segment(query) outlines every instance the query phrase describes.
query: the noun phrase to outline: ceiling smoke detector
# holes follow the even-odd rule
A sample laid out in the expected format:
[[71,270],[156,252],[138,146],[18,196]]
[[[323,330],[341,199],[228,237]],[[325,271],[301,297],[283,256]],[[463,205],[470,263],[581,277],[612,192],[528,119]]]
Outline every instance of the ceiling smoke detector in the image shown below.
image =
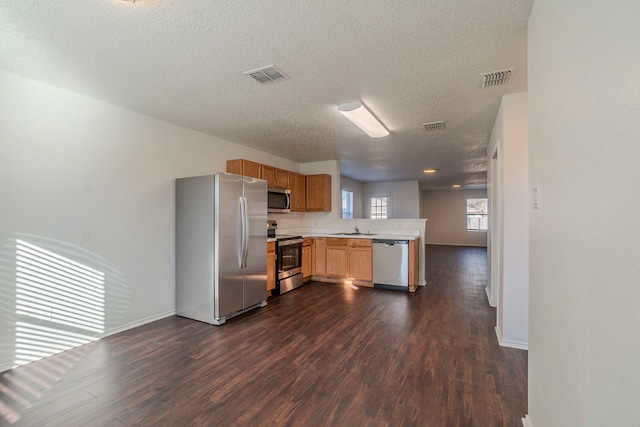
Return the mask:
[[243,72],[243,74],[248,75],[260,83],[269,83],[277,81],[289,79],[287,75],[275,66],[274,65],[270,65],[257,69]]
[[489,73],[482,74],[483,81],[482,86],[483,88],[496,86],[509,83],[515,71],[515,67],[511,69],[497,71]]
[[446,128],[445,123],[444,121],[437,121],[439,122],[424,123],[423,125],[428,132],[435,131],[443,130]]

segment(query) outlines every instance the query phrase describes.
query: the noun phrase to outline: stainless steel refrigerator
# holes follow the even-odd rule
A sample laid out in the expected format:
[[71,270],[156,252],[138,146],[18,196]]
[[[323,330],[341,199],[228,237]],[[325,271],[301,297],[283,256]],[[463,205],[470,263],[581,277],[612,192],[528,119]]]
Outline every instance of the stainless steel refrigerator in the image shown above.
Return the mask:
[[216,325],[223,324],[230,318],[254,308],[266,306],[267,246],[267,186],[266,181],[234,174],[218,173],[214,175],[176,179],[176,314],[185,317]]

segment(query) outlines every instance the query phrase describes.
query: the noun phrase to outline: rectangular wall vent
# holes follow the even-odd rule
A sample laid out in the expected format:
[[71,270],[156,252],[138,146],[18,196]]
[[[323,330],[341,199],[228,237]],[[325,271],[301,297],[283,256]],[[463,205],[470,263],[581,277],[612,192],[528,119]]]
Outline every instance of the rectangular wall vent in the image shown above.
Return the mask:
[[260,83],[269,83],[277,81],[289,79],[287,75],[275,66],[273,64],[268,66],[259,68],[259,69],[248,71],[246,71],[242,74],[248,75]]
[[488,73],[482,74],[483,81],[482,86],[483,88],[496,86],[509,83],[515,70],[516,69],[509,69]]
[[437,131],[446,129],[445,128],[445,122],[443,121],[437,121],[439,122],[424,123],[423,125],[428,132],[433,131]]

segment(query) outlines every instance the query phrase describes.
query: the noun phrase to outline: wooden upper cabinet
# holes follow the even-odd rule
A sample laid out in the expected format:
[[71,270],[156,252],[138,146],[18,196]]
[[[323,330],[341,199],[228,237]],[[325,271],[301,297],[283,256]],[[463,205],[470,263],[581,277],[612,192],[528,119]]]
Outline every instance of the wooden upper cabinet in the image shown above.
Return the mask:
[[276,169],[275,171],[276,181],[276,188],[278,188],[289,189],[289,172],[285,170],[280,169]]
[[269,188],[277,188],[288,189],[289,183],[289,172],[285,170],[280,169],[270,166],[266,165],[262,165],[262,179],[266,180]]
[[264,165],[262,165],[262,174],[261,178],[267,181],[267,186],[273,188],[275,185],[275,168],[270,166]]
[[235,159],[233,160],[228,160],[226,167],[228,173],[233,173],[246,176],[262,179],[262,164],[242,159]]
[[291,191],[291,211],[306,211],[306,205],[305,196],[306,192],[305,185],[306,183],[305,176],[294,172],[289,172],[289,188]]
[[306,211],[319,211],[330,212],[332,209],[331,198],[331,176],[326,174],[321,174],[317,175],[306,175]]

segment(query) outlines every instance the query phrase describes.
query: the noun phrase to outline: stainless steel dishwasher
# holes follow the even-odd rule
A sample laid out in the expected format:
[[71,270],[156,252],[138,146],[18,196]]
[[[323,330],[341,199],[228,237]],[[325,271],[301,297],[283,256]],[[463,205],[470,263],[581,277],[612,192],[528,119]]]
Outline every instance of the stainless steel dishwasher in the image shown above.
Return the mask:
[[399,289],[408,290],[408,240],[399,240],[373,239],[373,279],[374,287],[388,287],[392,289]]

